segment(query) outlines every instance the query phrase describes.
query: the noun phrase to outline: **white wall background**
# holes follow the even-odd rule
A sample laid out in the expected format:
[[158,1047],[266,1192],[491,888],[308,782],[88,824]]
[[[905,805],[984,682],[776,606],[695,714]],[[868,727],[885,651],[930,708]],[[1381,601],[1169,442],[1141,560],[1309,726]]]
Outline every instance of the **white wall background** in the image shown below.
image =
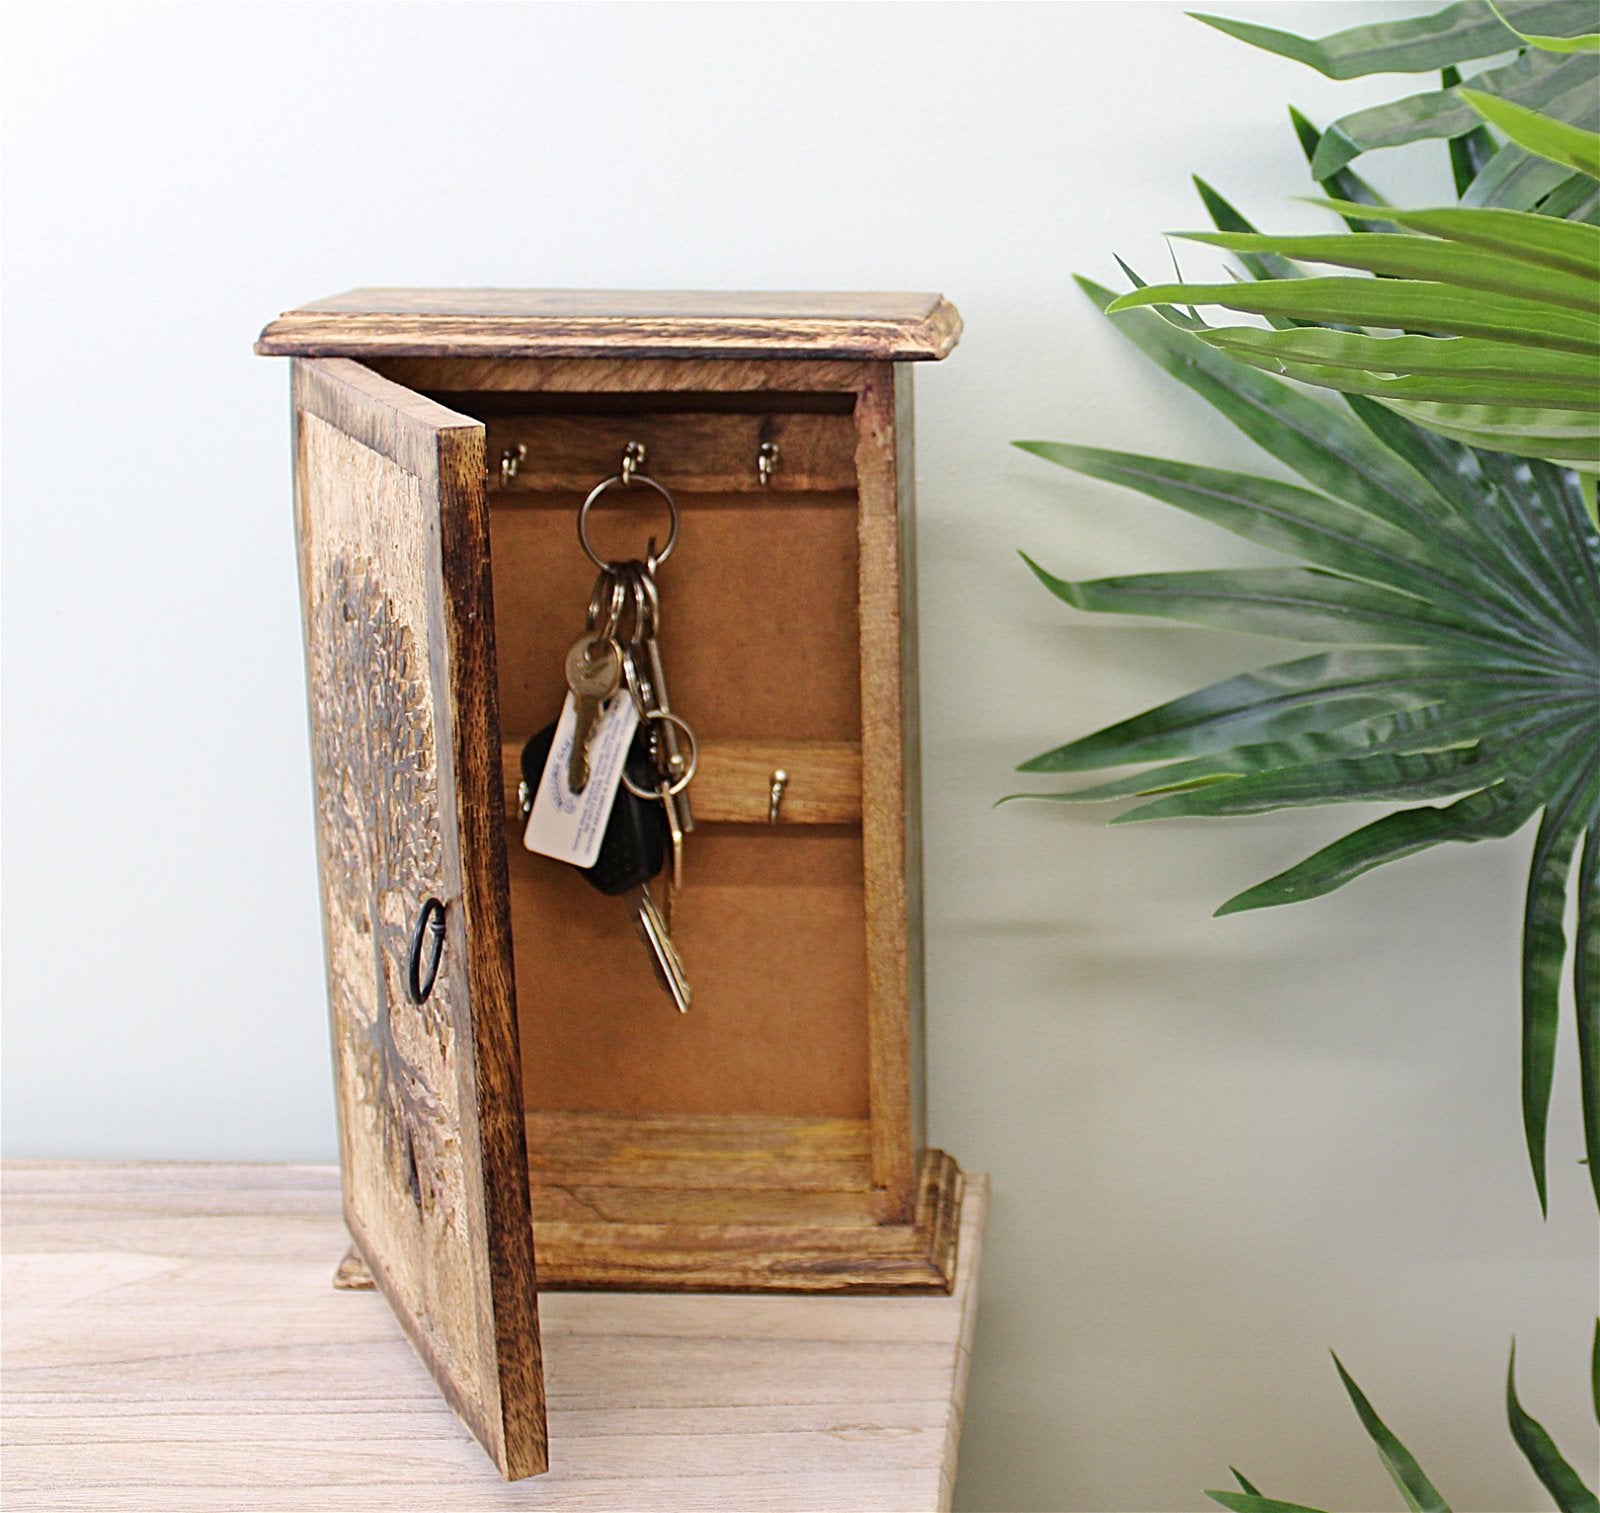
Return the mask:
[[[1200,170],[1263,221],[1304,224],[1306,180],[1282,107],[1292,98],[1318,120],[1400,91],[1394,78],[1340,85],[1222,38],[1166,3],[1052,5],[11,5],[5,16],[5,1137],[13,1156],[329,1159],[334,1156],[290,523],[285,366],[249,355],[254,332],[282,307],[357,284],[944,289],[965,313],[968,336],[949,363],[918,374],[933,1136],[969,1166],[993,1173],[996,1200],[958,1498],[965,1509],[1187,1509],[1238,1464],[1271,1493],[1349,1509],[1395,1506],[1325,1356],[1334,1346],[1464,1511],[1544,1506],[1504,1427],[1501,1381],[1514,1330],[1525,1401],[1579,1460],[1594,1447],[1583,1387],[1595,1284],[1594,1217],[1577,1157],[1574,1052],[1562,1045],[1553,1134],[1553,1218],[1541,1224],[1519,1146],[1515,982],[1523,844],[1429,855],[1302,908],[1212,922],[1212,906],[1353,823],[1351,814],[1107,830],[1101,813],[990,807],[1019,759],[1275,652],[1267,643],[1074,616],[1031,583],[1015,547],[1072,576],[1247,560],[1238,543],[1154,505],[1010,451],[1010,437],[1064,437],[1235,466],[1266,466],[1246,442],[1119,340],[1069,284],[1074,269],[1114,280],[1113,251],[1155,275],[1167,265],[1160,231],[1201,220],[1186,175]],[[1230,3],[1218,9],[1316,33],[1399,11],[1398,5]],[[1447,196],[1436,158],[1413,152],[1374,170],[1405,196]]]

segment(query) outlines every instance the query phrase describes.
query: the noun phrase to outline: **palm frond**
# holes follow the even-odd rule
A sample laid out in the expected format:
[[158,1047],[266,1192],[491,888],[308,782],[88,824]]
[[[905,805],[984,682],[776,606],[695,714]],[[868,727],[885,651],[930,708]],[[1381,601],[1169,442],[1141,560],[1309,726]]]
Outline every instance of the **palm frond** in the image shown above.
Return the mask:
[[[1194,328],[1203,339],[1243,361],[1301,382],[1374,398],[1422,427],[1478,448],[1543,459],[1588,473],[1600,473],[1600,227],[1517,210],[1471,206],[1388,213],[1393,230],[1325,235],[1272,236],[1235,228],[1172,234],[1231,251],[1245,259],[1255,282],[1144,285],[1117,298],[1107,307],[1112,314],[1128,309],[1213,306],[1267,317],[1272,327]],[[1600,134],[1572,127],[1513,103],[1461,90],[1463,104],[1512,135],[1510,144],[1550,186],[1589,174],[1600,191]],[[1490,181],[1507,159],[1503,151],[1468,190],[1488,202],[1515,198]],[[1280,277],[1303,262],[1350,269],[1363,276]],[[1334,201],[1349,224],[1351,203]],[[1600,82],[1590,92],[1600,109]]]
[[1426,140],[1454,140],[1469,136],[1481,126],[1480,118],[1462,96],[1462,89],[1473,89],[1538,109],[1561,106],[1572,96],[1573,114],[1582,119],[1583,103],[1574,86],[1595,89],[1600,70],[1592,56],[1558,57],[1547,53],[1529,52],[1506,64],[1473,76],[1463,85],[1459,84],[1352,112],[1330,123],[1312,163],[1312,174],[1321,180],[1366,152]]
[[1429,72],[1510,51],[1531,31],[1567,36],[1588,30],[1594,14],[1589,0],[1506,0],[1497,8],[1481,0],[1461,0],[1434,14],[1360,26],[1314,40],[1265,26],[1203,13],[1194,18],[1249,44],[1306,64],[1330,78],[1343,80],[1378,73]]
[[[1215,818],[1342,802],[1386,802],[1401,806],[1221,905],[1225,914],[1319,897],[1378,867],[1442,844],[1502,839],[1541,816],[1524,920],[1524,1117],[1536,1188],[1545,1203],[1545,1128],[1560,981],[1569,950],[1561,919],[1572,871],[1591,903],[1600,893],[1600,545],[1571,473],[1546,463],[1485,453],[1414,425],[1386,406],[1355,395],[1343,411],[1142,308],[1111,315],[1116,326],[1304,480],[1301,484],[1061,442],[1018,443],[1041,460],[1129,488],[1284,555],[1284,566],[1073,581],[1025,558],[1048,592],[1080,612],[1151,615],[1300,642],[1310,652],[1243,673],[1052,748],[1021,765],[1029,773],[1083,773],[1134,765],[1140,771],[1065,793],[1022,795],[1067,801],[1141,797],[1124,819]],[[1600,1149],[1600,1074],[1592,1067],[1600,1034],[1600,924],[1588,908],[1573,946],[1588,1148]],[[1258,334],[1292,343],[1368,341],[1365,336],[1300,329]],[[1576,227],[1559,225],[1545,252],[1558,261]],[[1305,279],[1244,286],[1261,290],[1297,288]],[[1097,304],[1110,305],[1109,291],[1084,284]]]
[[[1600,1502],[1563,1455],[1543,1426],[1524,1411],[1515,1389],[1515,1345],[1513,1341],[1506,1383],[1506,1405],[1510,1432],[1528,1463],[1553,1498],[1560,1513],[1600,1513]],[[1450,1513],[1449,1507],[1411,1452],[1390,1429],[1335,1354],[1334,1362],[1343,1386],[1380,1459],[1411,1513]],[[1235,1471],[1243,1492],[1208,1491],[1205,1495],[1235,1513],[1318,1513],[1304,1505],[1267,1498]],[[1600,1414],[1600,1324],[1597,1320],[1594,1342],[1597,1418]]]
[[[1560,1513],[1600,1513],[1600,1501],[1583,1483],[1581,1477],[1564,1457],[1543,1425],[1526,1413],[1519,1400],[1515,1384],[1516,1349],[1513,1341],[1506,1379],[1506,1403],[1508,1419],[1512,1434],[1529,1465],[1552,1496]],[[1600,1323],[1596,1323],[1596,1342],[1600,1348]]]
[[[1251,23],[1201,14],[1195,18],[1262,49],[1305,63],[1331,78],[1344,79],[1381,72],[1441,71],[1441,87],[1349,113],[1332,122],[1309,152],[1314,177],[1326,183],[1364,153],[1432,138],[1448,142],[1457,191],[1470,203],[1590,219],[1597,211],[1592,197],[1515,141],[1500,146],[1487,133],[1465,97],[1469,89],[1537,111],[1569,126],[1600,128],[1600,37],[1593,34],[1594,10],[1588,0],[1510,0],[1498,7],[1489,0],[1464,0],[1432,15],[1366,25],[1316,40]],[[1462,80],[1461,66],[1519,49],[1515,57]]]

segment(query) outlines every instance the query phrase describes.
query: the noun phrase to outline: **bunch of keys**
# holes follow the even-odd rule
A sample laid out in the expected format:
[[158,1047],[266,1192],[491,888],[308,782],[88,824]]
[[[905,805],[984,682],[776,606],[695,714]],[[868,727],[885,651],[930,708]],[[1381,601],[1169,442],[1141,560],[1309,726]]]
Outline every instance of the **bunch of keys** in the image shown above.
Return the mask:
[[[565,668],[570,698],[561,720],[532,737],[521,755],[526,847],[574,864],[590,884],[609,896],[631,895],[636,929],[649,951],[656,977],[681,1013],[689,1009],[693,994],[671,934],[675,900],[682,885],[684,838],[694,826],[687,791],[697,766],[697,747],[692,727],[669,707],[658,635],[660,612],[655,573],[677,542],[678,513],[670,494],[653,480],[637,472],[604,481],[589,495],[579,516],[580,542],[600,568],[582,634],[569,648]],[[639,480],[657,489],[672,512],[667,544],[658,555],[652,538],[645,558],[613,563],[596,556],[585,530],[589,511],[605,489]],[[664,909],[651,885],[671,853]]]

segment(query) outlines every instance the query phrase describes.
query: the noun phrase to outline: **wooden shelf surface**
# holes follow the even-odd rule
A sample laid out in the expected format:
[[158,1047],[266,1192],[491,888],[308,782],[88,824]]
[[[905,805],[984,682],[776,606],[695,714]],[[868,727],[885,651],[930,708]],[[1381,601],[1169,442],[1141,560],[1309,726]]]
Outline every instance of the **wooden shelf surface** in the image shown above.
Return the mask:
[[887,1298],[556,1293],[539,1299],[550,1407],[551,1473],[506,1485],[450,1412],[377,1294],[334,1291],[329,1276],[345,1245],[336,1170],[324,1167],[11,1163],[4,1168],[4,1502],[29,1509],[208,1510],[520,1510],[681,1509],[800,1513],[947,1509],[954,1479],[987,1204],[987,1180],[968,1176],[954,1294]]

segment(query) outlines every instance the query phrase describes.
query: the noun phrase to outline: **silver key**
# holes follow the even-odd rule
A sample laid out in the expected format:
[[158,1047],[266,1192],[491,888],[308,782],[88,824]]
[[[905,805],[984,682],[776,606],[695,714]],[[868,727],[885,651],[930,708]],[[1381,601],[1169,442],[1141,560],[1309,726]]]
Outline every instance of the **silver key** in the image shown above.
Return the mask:
[[665,919],[648,884],[638,890],[635,900],[635,920],[638,933],[650,951],[652,963],[659,983],[672,999],[679,1013],[687,1013],[692,1003],[692,990],[687,980],[682,961],[673,942]]
[[606,701],[615,694],[622,681],[623,661],[621,650],[615,641],[599,633],[589,632],[578,639],[568,651],[565,667],[568,686],[574,696],[576,720],[568,772],[568,785],[573,793],[582,792],[589,778],[589,750]]
[[[650,668],[650,676],[658,707],[664,713],[671,713],[666,690],[659,643],[653,634],[646,644],[646,652]],[[684,769],[684,760],[676,727],[670,722],[665,722],[662,733],[668,757],[669,780],[675,781]],[[663,802],[675,810],[678,830],[686,834],[693,831],[695,824],[686,787]]]
[[[654,576],[654,542],[652,538],[649,561],[632,560],[622,567],[632,587],[635,607],[632,650],[634,663],[629,673],[630,687],[639,705],[642,718],[648,718],[652,712],[671,713],[658,637],[660,608],[659,595]],[[676,785],[686,768],[677,722],[666,719],[651,730],[651,742],[659,746],[659,763],[665,783],[677,786],[677,791],[661,799],[669,812],[675,833],[687,834],[695,828],[686,785]]]
[[662,779],[659,790],[668,827],[670,846],[670,858],[666,892],[665,918],[670,930],[674,920],[676,901],[683,884],[684,833],[680,823],[680,812],[675,802],[676,796],[670,793],[668,780]]

